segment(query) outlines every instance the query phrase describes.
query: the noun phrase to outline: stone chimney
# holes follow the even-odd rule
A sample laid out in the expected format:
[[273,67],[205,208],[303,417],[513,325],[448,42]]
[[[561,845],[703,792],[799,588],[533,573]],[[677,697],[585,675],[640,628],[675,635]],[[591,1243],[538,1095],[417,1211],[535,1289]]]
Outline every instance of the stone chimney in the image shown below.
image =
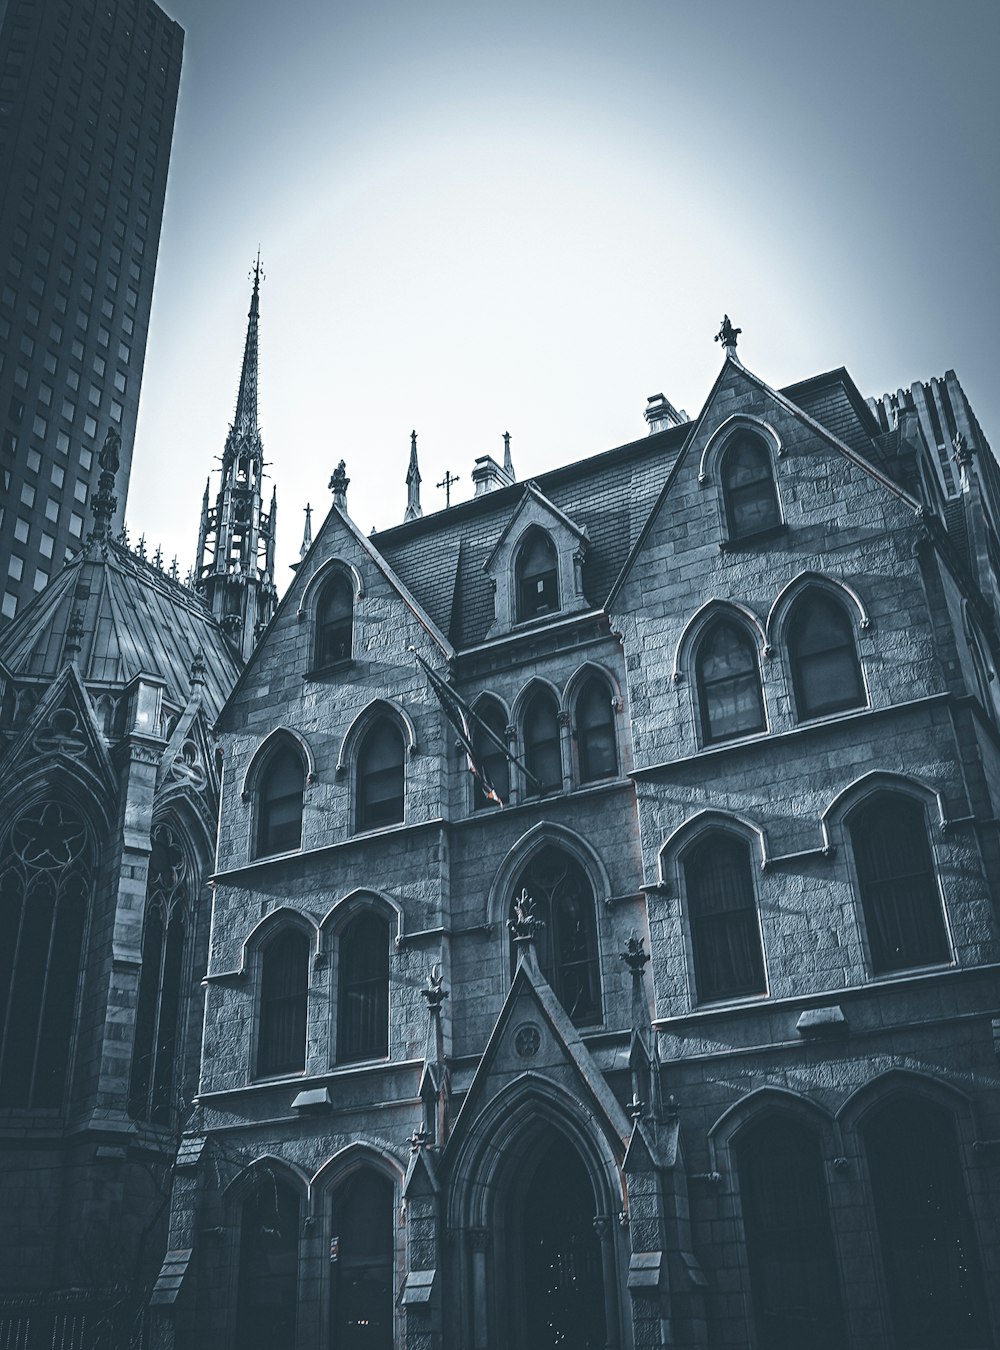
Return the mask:
[[494,490],[508,486],[515,480],[490,454],[476,458],[472,474],[472,478],[475,485],[475,497],[480,496]]
[[683,423],[689,420],[688,415],[683,410],[678,411],[661,392],[648,397],[644,415],[649,427],[649,434],[654,434]]

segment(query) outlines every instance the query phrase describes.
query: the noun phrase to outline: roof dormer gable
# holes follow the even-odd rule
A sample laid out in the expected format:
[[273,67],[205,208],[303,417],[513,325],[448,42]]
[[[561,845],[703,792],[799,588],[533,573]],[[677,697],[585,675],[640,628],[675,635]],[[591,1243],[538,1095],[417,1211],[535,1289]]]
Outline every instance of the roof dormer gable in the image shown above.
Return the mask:
[[553,618],[591,608],[583,587],[583,564],[589,542],[586,528],[578,525],[543,495],[534,482],[529,482],[518,504],[484,564],[494,592],[494,621],[487,636],[494,637]]

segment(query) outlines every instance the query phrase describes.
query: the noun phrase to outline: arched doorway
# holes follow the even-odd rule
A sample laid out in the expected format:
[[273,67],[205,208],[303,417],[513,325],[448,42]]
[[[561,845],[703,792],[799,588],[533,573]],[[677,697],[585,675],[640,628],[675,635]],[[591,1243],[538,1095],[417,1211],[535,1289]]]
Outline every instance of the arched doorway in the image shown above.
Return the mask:
[[604,1273],[600,1240],[594,1222],[597,1212],[593,1185],[582,1159],[566,1137],[552,1129],[531,1150],[513,1185],[505,1224],[510,1315],[509,1329],[510,1343],[524,1350],[603,1350],[606,1340]]
[[333,1236],[331,1240],[331,1350],[392,1350],[394,1342],[394,1188],[390,1178],[366,1166],[351,1174],[333,1194]]

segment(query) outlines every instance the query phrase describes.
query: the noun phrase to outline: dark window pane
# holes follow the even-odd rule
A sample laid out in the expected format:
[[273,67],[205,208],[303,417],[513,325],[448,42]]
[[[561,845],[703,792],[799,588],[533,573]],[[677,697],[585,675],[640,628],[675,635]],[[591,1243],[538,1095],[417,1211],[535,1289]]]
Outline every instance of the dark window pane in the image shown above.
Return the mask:
[[979,1253],[967,1200],[953,1119],[938,1106],[915,1098],[895,1101],[881,1108],[865,1127],[864,1135],[896,1344],[910,1350],[976,1350],[990,1344]]
[[344,931],[339,944],[339,1007],[337,1042],[339,1062],[384,1057],[388,1052],[388,966],[389,925],[375,914],[366,914],[354,919]]
[[840,604],[825,595],[808,595],[798,602],[789,626],[789,651],[798,716],[804,718],[864,705],[865,699],[851,622]]
[[562,771],[559,728],[556,701],[548,692],[538,691],[530,701],[523,718],[525,753],[525,765],[537,782],[528,781],[527,790],[529,794],[557,790],[562,788]]
[[603,680],[595,676],[586,680],[577,699],[576,711],[578,750],[581,782],[588,782],[616,776],[618,772],[617,752],[611,691]]
[[715,625],[703,638],[698,647],[696,671],[704,741],[711,742],[762,730],[765,724],[758,664],[754,645],[748,634],[732,624],[723,622]]
[[850,820],[850,831],[872,964],[875,973],[949,961],[950,955],[923,806],[910,798],[882,792],[862,805]]
[[243,1204],[240,1232],[240,1259],[236,1343],[244,1350],[294,1350],[297,1297],[299,1223],[299,1200],[289,1187],[274,1179],[265,1177]]
[[263,856],[300,848],[303,802],[304,775],[301,761],[297,753],[289,748],[282,748],[273,755],[264,768],[259,796],[258,843],[257,854]]
[[740,1191],[759,1344],[769,1350],[838,1350],[845,1345],[842,1313],[828,1209],[828,1201],[818,1138],[795,1123],[771,1117],[740,1137],[737,1151]]
[[345,576],[337,575],[325,585],[317,608],[314,664],[318,669],[351,659],[353,635],[353,597],[350,585]]
[[302,1071],[305,1064],[305,1050],[308,991],[309,942],[306,936],[292,929],[285,929],[264,948],[261,963],[261,983],[257,1059],[257,1074],[261,1076]]
[[521,549],[516,565],[517,619],[522,622],[559,610],[559,604],[556,551],[549,537],[541,530],[533,529]]
[[366,734],[358,755],[358,829],[366,829],[401,822],[404,817],[404,748],[402,736],[397,726],[387,719],[379,719]]
[[351,1176],[333,1195],[333,1252],[337,1253],[331,1264],[331,1290],[333,1341],[336,1350],[393,1350],[394,1269],[394,1188],[390,1179],[365,1167]]
[[685,858],[684,867],[697,998],[703,1001],[765,992],[764,970],[748,843],[731,835],[715,831],[704,838]]
[[725,454],[722,473],[723,486],[730,536],[735,539],[744,538],[781,524],[769,452],[756,437],[741,436],[731,443]]
[[[543,923],[536,937],[536,950],[540,969],[572,1020],[578,1025],[590,1025],[601,1021],[601,998],[598,967],[595,902],[591,886],[580,864],[560,849],[548,846],[538,852],[518,878],[514,890],[514,899],[525,889],[536,905],[535,914]],[[511,958],[513,970],[516,955],[512,941]],[[510,916],[515,912],[512,898]]]
[[[509,761],[496,742],[477,726],[474,730],[474,744],[480,763],[501,801],[507,804],[510,794]],[[475,711],[484,724],[492,730],[503,744],[507,743],[506,725],[507,721],[503,708],[491,700],[485,700],[477,704]],[[476,779],[474,791],[474,808],[478,810],[493,805]]]

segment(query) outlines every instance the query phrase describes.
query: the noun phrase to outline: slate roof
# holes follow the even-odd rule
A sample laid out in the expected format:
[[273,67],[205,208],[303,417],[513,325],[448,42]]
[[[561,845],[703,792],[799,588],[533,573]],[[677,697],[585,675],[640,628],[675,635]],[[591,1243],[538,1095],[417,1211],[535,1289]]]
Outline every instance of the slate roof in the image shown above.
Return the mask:
[[211,717],[220,710],[240,671],[241,662],[203,602],[193,592],[113,539],[87,543],[0,635],[0,660],[14,676],[52,679],[65,664],[65,637],[72,613],[78,609],[84,623],[78,665],[84,683],[122,687],[141,672],[161,677],[166,683],[166,700],[182,708],[191,694],[190,671],[196,655],[201,652],[205,665],[204,702]]

